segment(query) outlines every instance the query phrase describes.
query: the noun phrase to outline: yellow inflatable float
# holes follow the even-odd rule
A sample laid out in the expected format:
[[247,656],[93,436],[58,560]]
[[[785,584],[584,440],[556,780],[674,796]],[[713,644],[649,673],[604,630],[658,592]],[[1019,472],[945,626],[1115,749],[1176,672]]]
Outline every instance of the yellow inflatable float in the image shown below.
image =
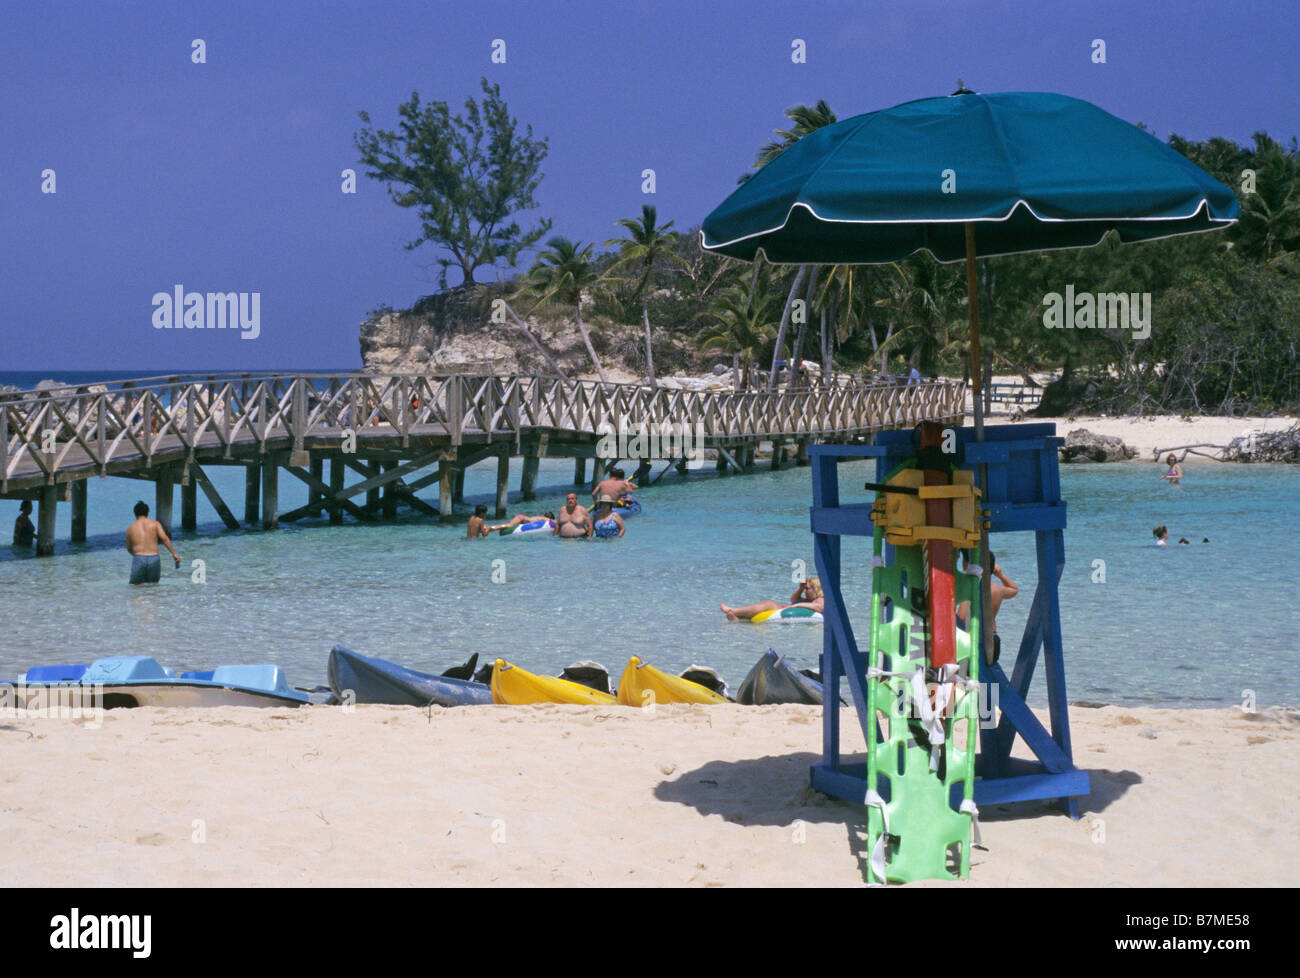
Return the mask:
[[523,705],[541,703],[554,703],[588,705],[614,705],[617,701],[613,696],[580,684],[559,678],[534,674],[498,658],[494,664],[490,684],[493,703],[507,705]]
[[686,703],[717,704],[729,702],[726,698],[699,684],[663,672],[643,662],[637,656],[631,656],[618,683],[618,702],[623,705],[641,707],[651,703]]

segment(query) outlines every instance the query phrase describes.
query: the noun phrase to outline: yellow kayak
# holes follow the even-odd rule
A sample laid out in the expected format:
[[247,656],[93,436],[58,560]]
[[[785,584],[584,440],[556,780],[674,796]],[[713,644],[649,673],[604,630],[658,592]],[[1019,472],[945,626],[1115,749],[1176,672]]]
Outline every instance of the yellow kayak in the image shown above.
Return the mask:
[[577,683],[555,677],[536,675],[499,658],[495,660],[490,685],[492,699],[495,704],[520,705],[540,703],[556,703],[590,705],[611,705],[617,702],[613,696]]
[[729,702],[726,698],[699,684],[667,674],[643,662],[637,656],[631,656],[618,684],[618,702],[624,705],[641,707],[649,703],[686,703],[717,704]]

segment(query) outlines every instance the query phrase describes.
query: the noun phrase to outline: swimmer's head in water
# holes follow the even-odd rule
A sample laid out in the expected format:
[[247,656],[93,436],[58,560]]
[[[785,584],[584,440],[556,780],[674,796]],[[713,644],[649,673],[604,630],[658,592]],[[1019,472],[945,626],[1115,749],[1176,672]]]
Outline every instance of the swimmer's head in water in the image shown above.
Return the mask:
[[823,592],[818,577],[810,577],[805,580],[804,585],[808,593],[808,597],[810,600],[822,597]]
[[1166,526],[1162,525],[1153,529],[1153,534],[1156,539],[1163,539],[1168,536],[1168,531]]
[[133,508],[133,512],[136,517],[144,517],[149,515],[149,507],[144,501],[138,501]]
[[554,512],[548,510],[543,513],[543,516],[548,520],[554,521],[556,518]]
[[572,492],[566,495],[566,505],[571,508],[577,505],[577,494]]
[[1189,545],[1190,541],[1185,538],[1180,538],[1179,545]]
[[484,517],[487,512],[487,508],[485,504],[480,504],[475,507],[474,515],[480,517]]
[[1208,537],[1204,538],[1203,537],[1202,543],[1208,543],[1210,542],[1208,538]]

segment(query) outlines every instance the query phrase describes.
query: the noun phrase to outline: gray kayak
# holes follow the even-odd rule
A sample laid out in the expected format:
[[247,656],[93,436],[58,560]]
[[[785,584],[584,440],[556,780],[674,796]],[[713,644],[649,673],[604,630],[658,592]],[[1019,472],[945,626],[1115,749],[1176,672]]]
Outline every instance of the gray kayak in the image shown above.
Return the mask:
[[774,650],[769,649],[755,664],[740,684],[736,697],[736,703],[748,705],[787,704],[802,704],[819,705],[823,703],[823,687],[821,683],[797,671],[785,663],[784,658],[777,655]]
[[328,667],[328,680],[331,691],[341,702],[425,706],[432,704],[447,707],[463,705],[485,705],[493,703],[488,685],[476,682],[418,672],[385,660],[365,656],[337,644],[330,652]]

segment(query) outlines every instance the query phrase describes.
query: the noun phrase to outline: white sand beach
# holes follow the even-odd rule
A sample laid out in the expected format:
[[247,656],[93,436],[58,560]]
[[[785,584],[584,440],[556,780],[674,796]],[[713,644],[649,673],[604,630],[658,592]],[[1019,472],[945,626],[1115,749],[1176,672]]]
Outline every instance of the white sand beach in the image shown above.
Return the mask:
[[[337,885],[856,886],[864,880],[865,809],[819,795],[808,788],[808,766],[820,758],[820,708],[660,706],[657,710],[555,706],[438,709],[318,706],[299,709],[122,709],[103,714],[102,723],[22,715],[0,718],[0,852],[26,885],[109,886]],[[982,812],[985,851],[975,851],[970,883],[926,885],[1117,887],[1290,886],[1300,874],[1293,830],[1300,813],[1300,710],[1073,708],[1071,714],[1077,764],[1092,772],[1092,793],[1078,822],[1039,802]],[[845,710],[846,748],[857,723]]]

